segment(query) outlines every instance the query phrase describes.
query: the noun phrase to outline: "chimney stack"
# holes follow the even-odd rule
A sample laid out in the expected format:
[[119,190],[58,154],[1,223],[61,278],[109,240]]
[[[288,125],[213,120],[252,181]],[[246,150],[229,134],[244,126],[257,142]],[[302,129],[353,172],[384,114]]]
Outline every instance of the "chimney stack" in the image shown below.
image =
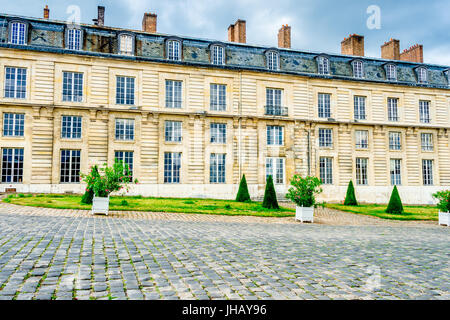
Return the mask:
[[46,5],[44,9],[43,14],[44,19],[49,19],[50,9],[49,10],[48,5]]
[[144,16],[142,22],[142,30],[145,32],[152,33],[156,33],[157,31],[157,15],[152,13],[144,13]]
[[400,60],[400,41],[396,39],[391,38],[390,41],[384,43],[381,47],[381,58],[391,60]]
[[228,41],[233,42],[246,43],[246,21],[244,20],[238,19],[234,25],[230,25],[228,29]]
[[405,61],[407,61],[419,63],[423,63],[423,45],[416,44],[408,49],[406,49],[401,53],[400,54],[400,60]]
[[103,6],[98,6],[98,17],[97,19],[93,19],[95,25],[102,26],[104,26],[105,11],[105,7]]
[[287,25],[283,25],[279,30],[278,35],[278,47],[281,48],[291,48],[291,27],[286,24]]
[[364,56],[364,36],[359,35],[355,34],[351,34],[348,38],[344,38],[344,39],[341,43],[341,54],[348,55],[360,56]]

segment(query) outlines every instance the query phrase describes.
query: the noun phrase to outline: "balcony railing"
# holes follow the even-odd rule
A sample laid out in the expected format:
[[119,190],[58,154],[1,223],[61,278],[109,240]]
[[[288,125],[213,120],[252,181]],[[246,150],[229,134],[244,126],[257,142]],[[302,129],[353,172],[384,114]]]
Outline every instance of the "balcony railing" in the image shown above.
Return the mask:
[[278,116],[288,116],[288,109],[287,107],[275,106],[265,106],[265,115]]

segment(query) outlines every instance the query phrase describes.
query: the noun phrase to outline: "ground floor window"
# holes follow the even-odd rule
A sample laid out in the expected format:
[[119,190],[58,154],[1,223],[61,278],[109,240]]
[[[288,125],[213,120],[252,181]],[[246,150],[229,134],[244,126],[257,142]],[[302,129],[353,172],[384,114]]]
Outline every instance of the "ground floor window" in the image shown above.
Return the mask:
[[80,170],[81,150],[61,150],[60,181],[62,183],[80,183]]
[[23,179],[23,167],[24,153],[24,149],[14,148],[3,148],[2,151],[2,183],[22,183]]
[[358,185],[367,185],[368,183],[368,159],[366,158],[356,158],[356,181]]
[[180,179],[181,159],[181,153],[178,153],[168,152],[164,154],[164,183],[180,183]]
[[115,154],[115,161],[122,161],[124,165],[128,166],[128,173],[126,169],[125,170],[125,175],[129,175],[132,180],[133,172],[133,151],[116,151]]
[[275,184],[283,184],[284,182],[284,158],[275,158],[269,157],[271,158],[266,158],[266,181],[269,175],[271,175]]
[[210,183],[225,183],[225,164],[226,154],[214,154],[214,153],[210,155]]
[[320,178],[322,183],[325,184],[331,184],[333,183],[332,174],[333,167],[332,162],[332,158],[328,157],[321,157],[319,161],[320,173]]
[[401,185],[401,159],[391,159],[390,162],[390,168],[391,184],[394,185]]
[[433,185],[433,160],[422,160],[422,164],[423,180],[423,184],[426,185]]

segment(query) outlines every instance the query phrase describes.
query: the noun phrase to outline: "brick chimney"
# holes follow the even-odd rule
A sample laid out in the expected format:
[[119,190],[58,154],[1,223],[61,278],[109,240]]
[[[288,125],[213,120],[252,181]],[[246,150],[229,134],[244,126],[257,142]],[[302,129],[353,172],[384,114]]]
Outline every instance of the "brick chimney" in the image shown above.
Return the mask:
[[291,27],[287,25],[283,25],[279,30],[278,35],[278,47],[281,48],[291,48]]
[[345,55],[364,56],[364,36],[359,35],[355,34],[351,34],[348,38],[344,38],[344,39],[341,43],[341,53]]
[[381,47],[381,58],[391,60],[400,60],[400,41],[392,38],[389,41],[384,43]]
[[228,41],[233,42],[246,43],[246,21],[244,20],[238,19],[235,24],[228,27]]
[[416,44],[408,49],[406,49],[401,53],[400,54],[400,60],[405,61],[407,61],[419,63],[423,63],[423,45]]
[[48,5],[46,5],[43,11],[43,15],[44,19],[49,19],[50,9],[49,10]]
[[93,19],[95,25],[102,26],[104,26],[105,12],[105,7],[103,6],[98,6],[98,17],[97,19]]
[[152,13],[144,13],[144,16],[142,22],[142,30],[145,32],[152,33],[156,33],[157,31],[157,15]]

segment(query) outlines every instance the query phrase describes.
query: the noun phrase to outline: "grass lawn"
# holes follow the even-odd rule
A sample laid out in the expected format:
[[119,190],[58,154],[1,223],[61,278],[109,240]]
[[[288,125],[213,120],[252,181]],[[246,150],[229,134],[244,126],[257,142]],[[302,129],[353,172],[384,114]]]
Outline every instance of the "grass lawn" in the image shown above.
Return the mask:
[[[286,217],[294,215],[295,209],[281,207],[280,210],[274,210],[263,208],[260,202],[242,203],[229,200],[200,199],[182,198],[147,198],[139,196],[132,196],[120,197],[110,197],[110,210],[119,211],[144,211],[159,212],[182,213],[216,214],[219,215],[240,215],[270,217]],[[20,205],[50,208],[65,209],[76,209],[91,210],[91,205],[80,204],[81,195],[61,195],[53,194],[47,195],[15,194],[3,199],[4,202]]]
[[358,214],[362,214],[386,219],[401,220],[438,220],[438,208],[435,206],[404,206],[404,213],[400,215],[387,213],[385,211],[388,205],[369,204],[354,206],[346,206],[342,204],[325,204],[326,207],[339,210]]

